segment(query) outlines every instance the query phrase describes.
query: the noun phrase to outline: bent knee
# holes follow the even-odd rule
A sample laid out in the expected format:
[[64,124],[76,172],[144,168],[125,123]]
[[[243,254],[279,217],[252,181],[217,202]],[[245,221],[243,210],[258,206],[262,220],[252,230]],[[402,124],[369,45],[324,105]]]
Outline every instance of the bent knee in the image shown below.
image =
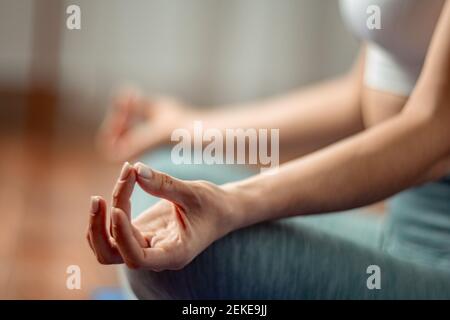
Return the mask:
[[245,228],[234,232],[217,241],[210,246],[185,267],[179,270],[172,270],[157,272],[146,270],[135,270],[127,269],[126,274],[129,284],[138,299],[217,299],[238,296],[243,293],[236,289],[240,287],[236,282],[240,282],[246,273],[246,267],[263,264],[267,256],[261,253],[261,249],[265,249],[269,252],[274,252],[273,243],[269,245],[277,233],[285,233],[278,224],[266,223]]
[[151,300],[180,299],[184,299],[179,295],[182,293],[180,284],[171,276],[169,271],[157,272],[146,270],[135,270],[127,268],[125,274],[130,287],[135,295],[138,299]]
[[[224,264],[223,258],[218,261],[217,248],[214,244],[204,251],[189,264],[180,270],[169,270],[158,272],[143,269],[137,270],[127,269],[125,273],[130,286],[137,298],[142,299],[159,299],[175,299],[179,300],[188,299],[211,299],[218,298],[217,283],[218,275],[222,273],[219,266]],[[220,250],[222,254],[228,250]],[[227,254],[223,254],[223,257]]]

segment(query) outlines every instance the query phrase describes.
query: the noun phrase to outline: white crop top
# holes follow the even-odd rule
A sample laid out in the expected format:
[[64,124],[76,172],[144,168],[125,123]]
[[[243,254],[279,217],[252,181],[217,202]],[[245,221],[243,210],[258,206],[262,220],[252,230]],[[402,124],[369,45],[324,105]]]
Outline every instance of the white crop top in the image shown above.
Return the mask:
[[[340,0],[341,13],[346,23],[352,32],[367,43],[364,77],[365,85],[372,88],[407,96],[411,93],[420,74],[431,38],[445,0]],[[376,6],[379,10],[380,29],[368,27],[367,21],[374,14],[373,7],[368,10],[369,6]]]

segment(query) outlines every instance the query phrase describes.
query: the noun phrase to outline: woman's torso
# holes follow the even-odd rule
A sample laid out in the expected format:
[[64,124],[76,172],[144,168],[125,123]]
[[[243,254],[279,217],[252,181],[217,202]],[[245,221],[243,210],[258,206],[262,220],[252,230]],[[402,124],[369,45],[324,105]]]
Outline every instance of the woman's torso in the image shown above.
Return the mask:
[[[430,41],[443,4],[445,0],[341,0],[341,9],[343,17],[351,30],[366,43],[365,70],[362,97],[362,109],[364,122],[367,127],[376,125],[399,113],[405,105],[409,95],[413,89],[422,68]],[[439,265],[445,269],[450,270],[450,177],[444,177],[438,181],[405,191],[393,198],[390,204],[390,214],[386,224],[385,233],[384,248],[397,256],[427,264]],[[379,8],[381,29],[372,29],[368,27],[367,20],[375,11],[368,7],[374,5]]]
[[373,126],[400,112],[414,87],[423,65],[432,35],[445,0],[340,0],[342,15],[347,25],[352,32],[365,43],[365,67],[363,96],[363,110],[364,120],[367,126]]

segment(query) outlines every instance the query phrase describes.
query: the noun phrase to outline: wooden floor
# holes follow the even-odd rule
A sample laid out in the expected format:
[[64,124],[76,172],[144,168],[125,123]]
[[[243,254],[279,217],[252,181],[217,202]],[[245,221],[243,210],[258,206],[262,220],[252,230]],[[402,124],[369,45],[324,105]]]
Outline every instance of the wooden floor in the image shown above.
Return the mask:
[[[100,158],[92,146],[92,139],[64,138],[51,144],[31,137],[25,139],[16,134],[0,134],[0,141],[0,290],[0,299],[77,299],[90,298],[93,291],[98,287],[117,286],[116,267],[100,266],[91,253],[84,236],[87,224],[90,195],[98,194],[110,199],[111,188],[121,165],[111,165]],[[78,265],[81,269],[81,290],[67,290],[66,285],[66,268],[70,265]]]

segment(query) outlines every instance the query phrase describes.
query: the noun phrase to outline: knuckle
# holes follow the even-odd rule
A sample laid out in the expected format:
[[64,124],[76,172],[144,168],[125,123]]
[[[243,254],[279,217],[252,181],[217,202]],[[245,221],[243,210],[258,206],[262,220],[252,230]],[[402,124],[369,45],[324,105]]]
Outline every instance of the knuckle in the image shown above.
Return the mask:
[[215,188],[215,185],[212,183],[208,181],[202,180],[194,180],[196,181],[192,181],[192,185],[195,191],[198,193],[202,194],[207,193],[211,191]]
[[201,179],[197,179],[199,180],[194,180],[193,182],[199,185],[207,185],[211,184],[209,181]]
[[161,190],[165,189],[173,184],[173,181],[170,176],[164,173],[160,173],[159,176],[158,180],[159,182],[159,189]]

